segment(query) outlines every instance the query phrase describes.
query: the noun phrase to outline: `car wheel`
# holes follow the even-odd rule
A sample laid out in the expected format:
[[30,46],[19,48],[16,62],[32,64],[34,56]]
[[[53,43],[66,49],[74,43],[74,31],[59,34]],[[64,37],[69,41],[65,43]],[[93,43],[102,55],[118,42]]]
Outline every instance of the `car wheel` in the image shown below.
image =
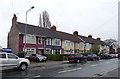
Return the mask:
[[40,61],[37,57],[36,62],[40,62]]
[[93,58],[93,61],[95,61],[95,58]]
[[46,60],[43,61],[46,62]]
[[46,62],[46,60],[42,60],[42,62]]
[[27,69],[28,65],[25,63],[21,63],[19,67],[20,70],[25,71]]
[[84,59],[84,62],[87,62],[87,59]]

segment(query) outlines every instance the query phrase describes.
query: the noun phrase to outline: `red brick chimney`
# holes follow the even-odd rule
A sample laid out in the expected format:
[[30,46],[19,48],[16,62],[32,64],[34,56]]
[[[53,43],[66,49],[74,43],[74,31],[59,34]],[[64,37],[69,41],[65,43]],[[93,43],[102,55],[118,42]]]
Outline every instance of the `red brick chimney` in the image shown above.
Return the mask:
[[73,34],[74,35],[78,36],[78,31],[74,31]]
[[51,28],[51,30],[56,31],[56,26],[54,24]]
[[92,35],[88,35],[89,38],[92,38]]

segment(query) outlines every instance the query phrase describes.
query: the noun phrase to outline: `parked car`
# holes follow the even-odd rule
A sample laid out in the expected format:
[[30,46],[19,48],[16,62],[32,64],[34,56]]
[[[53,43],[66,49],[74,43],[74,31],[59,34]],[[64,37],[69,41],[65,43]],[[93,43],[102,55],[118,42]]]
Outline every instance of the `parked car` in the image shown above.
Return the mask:
[[111,58],[110,54],[106,53],[102,53],[104,54],[100,54],[100,58],[103,59],[111,59]]
[[95,54],[88,54],[87,56],[87,60],[93,60],[91,61],[99,60],[101,58]]
[[118,54],[110,54],[111,58],[118,58]]
[[25,56],[25,58],[29,59],[29,56],[34,53],[32,52],[27,52]]
[[0,53],[0,67],[2,67],[1,71],[2,70],[4,70],[14,68],[18,68],[18,69],[23,71],[27,69],[28,65],[30,64],[29,60],[24,58],[20,58],[17,56],[11,53],[1,52]]
[[120,53],[118,53],[118,58],[120,58]]
[[28,58],[30,61],[34,61],[38,62],[42,61],[46,62],[47,58],[46,56],[43,56],[39,54],[30,54]]
[[86,62],[87,60],[86,56],[85,56],[81,54],[70,54],[72,55],[68,56],[68,60],[70,63],[73,62],[79,63],[82,62]]

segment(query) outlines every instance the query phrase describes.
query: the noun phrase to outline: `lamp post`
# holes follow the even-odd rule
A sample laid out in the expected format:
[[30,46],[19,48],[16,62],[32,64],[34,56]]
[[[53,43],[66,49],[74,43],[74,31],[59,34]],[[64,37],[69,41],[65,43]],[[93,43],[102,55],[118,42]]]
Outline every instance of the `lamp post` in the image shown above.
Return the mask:
[[34,8],[34,6],[32,6],[26,13],[26,17],[25,22],[26,20],[25,29],[25,39],[24,48],[24,52],[27,52],[25,51],[26,47],[26,39],[27,27],[27,14],[30,10]]

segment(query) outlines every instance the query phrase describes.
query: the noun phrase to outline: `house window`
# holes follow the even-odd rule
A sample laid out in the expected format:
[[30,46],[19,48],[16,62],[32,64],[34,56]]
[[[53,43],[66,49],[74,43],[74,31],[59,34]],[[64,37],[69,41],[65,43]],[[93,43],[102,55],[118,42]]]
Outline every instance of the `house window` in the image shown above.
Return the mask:
[[68,40],[65,40],[65,46],[70,46],[71,44],[72,43]]
[[36,52],[35,48],[27,48],[24,50],[28,53],[33,54],[31,53],[36,53]]
[[42,44],[42,38],[38,38],[38,44]]
[[59,39],[53,39],[52,41],[52,45],[59,46],[61,46],[61,40]]
[[85,46],[83,42],[80,42],[80,48],[84,48],[84,46]]
[[44,53],[48,54],[52,54],[51,51],[51,49],[50,48],[46,48],[46,52]]
[[62,50],[53,50],[53,54],[60,54],[60,51]]
[[[24,36],[24,43],[28,43],[28,44],[36,44],[36,36],[33,35],[26,35],[26,38],[25,38],[25,36]],[[26,39],[26,40],[25,40]]]
[[86,43],[86,48],[89,49],[90,49],[92,45],[90,43]]
[[47,39],[46,40],[46,45],[51,45],[51,39],[49,38]]

